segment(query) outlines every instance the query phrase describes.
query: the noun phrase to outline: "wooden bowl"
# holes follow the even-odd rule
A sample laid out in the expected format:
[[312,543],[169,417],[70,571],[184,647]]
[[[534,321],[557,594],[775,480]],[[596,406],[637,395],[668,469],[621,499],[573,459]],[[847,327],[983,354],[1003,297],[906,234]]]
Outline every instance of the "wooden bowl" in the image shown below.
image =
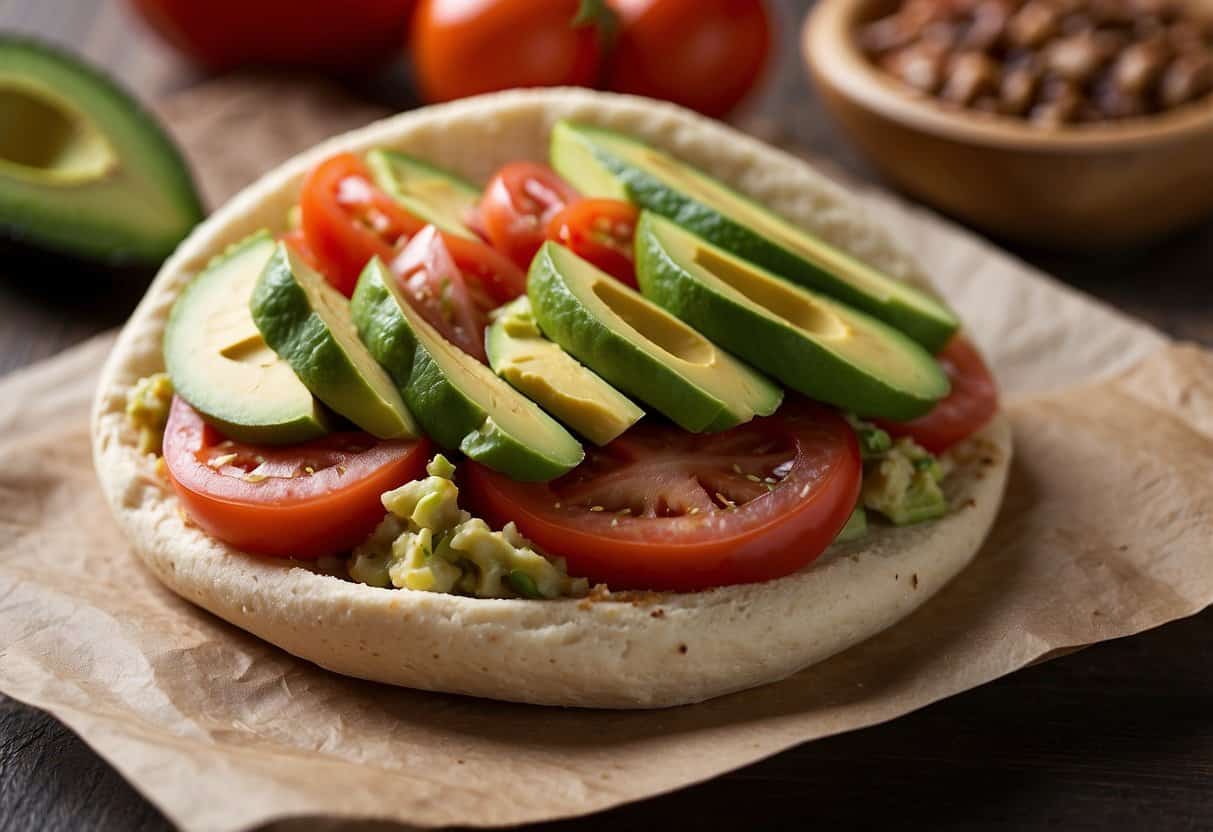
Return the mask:
[[827,106],[856,145],[889,180],[920,200],[996,235],[1047,246],[1090,250],[1116,248],[1153,239],[1193,224],[1213,213],[1213,98],[1140,120],[1053,129],[1036,127],[1012,118],[950,109],[931,98],[913,93],[872,64],[859,48],[854,35],[856,26],[891,10],[889,0],[821,0],[805,21],[802,36],[803,57]]

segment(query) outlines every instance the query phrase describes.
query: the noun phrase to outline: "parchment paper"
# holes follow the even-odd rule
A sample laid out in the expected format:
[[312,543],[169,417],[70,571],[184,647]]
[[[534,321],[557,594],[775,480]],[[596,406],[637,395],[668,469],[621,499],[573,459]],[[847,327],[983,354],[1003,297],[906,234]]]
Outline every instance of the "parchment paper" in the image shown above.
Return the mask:
[[[1162,336],[1052,282],[957,229],[878,194],[866,196],[873,210],[922,261],[988,352],[1007,393],[1017,453],[1003,513],[976,562],[919,612],[886,633],[781,683],[699,705],[658,712],[600,712],[546,709],[406,691],[338,677],[277,651],[167,592],[134,561],[108,515],[90,469],[86,413],[99,364],[112,343],[108,335],[0,383],[0,690],[55,714],[102,754],[185,830],[235,830],[297,816],[390,818],[420,827],[450,824],[493,825],[550,819],[588,812],[691,784],[808,740],[881,722],[991,680],[1058,651],[1134,633],[1198,611],[1213,601],[1213,356],[1195,347],[1170,344]],[[246,169],[253,151],[273,160],[318,139],[315,110],[292,130],[236,106],[176,122],[187,147],[231,147]],[[235,185],[208,171],[215,199]],[[344,128],[350,111],[339,108],[324,123]],[[215,91],[190,93],[188,112]],[[276,81],[257,94],[285,97]]]

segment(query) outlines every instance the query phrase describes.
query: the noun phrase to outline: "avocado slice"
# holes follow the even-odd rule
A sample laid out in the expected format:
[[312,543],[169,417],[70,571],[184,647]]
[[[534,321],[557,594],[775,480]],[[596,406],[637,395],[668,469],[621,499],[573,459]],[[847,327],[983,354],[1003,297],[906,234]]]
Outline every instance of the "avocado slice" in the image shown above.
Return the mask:
[[15,241],[74,256],[116,263],[159,263],[203,216],[201,203],[181,155],[151,116],[111,81],[69,55],[29,40],[0,36],[0,235]]
[[564,247],[550,242],[543,245],[530,266],[527,289],[534,315],[543,333],[617,388],[649,404],[689,432],[721,431],[775,411],[782,400],[782,390],[666,311]]
[[360,339],[352,319],[349,301],[280,241],[254,287],[250,307],[252,318],[268,345],[291,367],[306,387],[331,409],[378,438],[414,438],[420,431],[386,371],[377,363]]
[[949,391],[949,381],[937,361],[918,344],[885,323],[825,296],[795,285],[700,238],[663,217],[643,211],[635,231],[637,275],[643,294],[713,341],[798,392],[862,416],[909,420],[925,413]]
[[494,320],[486,333],[486,350],[491,368],[514,387],[574,430],[598,445],[606,445],[642,418],[645,412],[593,372],[575,360],[558,345],[543,337],[533,317],[529,299],[523,296],[495,311]]
[[551,417],[475,359],[446,340],[414,310],[394,275],[376,258],[365,267],[352,298],[353,319],[364,344],[392,377],[405,401],[427,434],[445,448],[461,450],[470,458],[520,481],[541,481],[558,477],[575,467],[585,455],[579,442]]
[[328,415],[286,362],[269,347],[254,322],[249,306],[253,290],[277,245],[268,232],[261,231],[238,243],[210,262],[176,300],[165,330],[164,351],[166,366],[176,392],[230,439],[258,444],[291,444],[319,437],[328,431]]
[[943,346],[960,325],[953,313],[929,295],[884,274],[672,156],[629,137],[607,130],[564,121],[557,123],[551,132],[550,151],[552,167],[583,194],[629,200],[642,207],[663,215],[730,252],[758,264],[784,278],[829,295],[869,313],[912,337],[933,353]]
[[466,224],[466,219],[474,210],[481,197],[481,188],[455,174],[398,151],[376,149],[367,153],[366,160],[377,185],[417,217],[441,230],[473,239],[480,239]]

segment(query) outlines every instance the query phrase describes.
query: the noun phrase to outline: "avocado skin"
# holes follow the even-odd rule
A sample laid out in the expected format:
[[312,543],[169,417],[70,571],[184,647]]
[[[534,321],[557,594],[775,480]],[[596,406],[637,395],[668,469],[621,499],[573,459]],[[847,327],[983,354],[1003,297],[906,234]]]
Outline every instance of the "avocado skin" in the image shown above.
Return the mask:
[[548,251],[548,242],[533,259],[528,276],[528,293],[535,318],[544,334],[619,390],[653,406],[686,430],[693,432],[713,432],[736,426],[738,422],[719,399],[688,384],[673,372],[586,313],[580,302],[565,285]]
[[[402,313],[384,280],[393,278],[384,265],[373,258],[363,271],[351,300],[353,318],[360,337],[375,359],[388,371],[409,409],[426,434],[444,448],[461,451],[470,458],[519,481],[545,481],[561,476],[580,463],[584,455],[578,442],[565,432],[571,446],[577,450],[576,459],[559,459],[502,430],[485,410],[451,383]],[[492,378],[513,394],[513,389],[485,368]],[[535,407],[542,419],[550,419]],[[564,430],[552,422],[559,432]]]
[[933,359],[918,344],[874,319],[852,309],[852,314],[867,319],[868,325],[883,331],[936,370],[937,382],[928,395],[917,395],[856,368],[841,357],[824,348],[806,348],[806,338],[798,329],[759,317],[721,297],[677,263],[661,243],[651,214],[642,213],[635,235],[637,277],[643,294],[719,345],[793,389],[816,400],[832,404],[861,416],[906,421],[927,413],[948,391],[948,381]]
[[[114,145],[122,164],[129,164],[128,154],[136,152],[157,158],[145,159],[159,186],[176,208],[176,220],[159,229],[143,228],[115,220],[113,215],[98,217],[79,216],[70,203],[59,204],[67,189],[48,189],[44,198],[12,197],[4,175],[0,173],[0,236],[13,246],[50,251],[114,266],[155,266],[165,259],[182,239],[206,214],[184,157],[153,116],[109,78],[66,52],[25,37],[0,36],[0,74],[23,74],[38,78],[51,74],[70,80],[53,85],[55,92],[72,103],[87,100],[92,106],[114,113],[138,133],[143,146],[137,150],[121,146],[109,131],[103,131]],[[113,198],[119,199],[123,191],[116,190]]]
[[[832,296],[887,322],[920,343],[932,353],[941,349],[960,327],[953,315],[946,322],[930,318],[894,299],[886,304],[875,301],[867,294],[849,283],[730,218],[720,211],[685,195],[641,168],[608,152],[598,143],[590,142],[590,151],[599,164],[620,183],[630,200],[643,209],[665,216],[686,229],[736,255],[759,265],[790,281]],[[608,130],[577,125],[574,129],[590,137],[595,133],[640,146],[646,146],[631,137]],[[738,198],[750,202],[748,197],[733,191]],[[806,231],[797,229],[808,238],[813,236]]]

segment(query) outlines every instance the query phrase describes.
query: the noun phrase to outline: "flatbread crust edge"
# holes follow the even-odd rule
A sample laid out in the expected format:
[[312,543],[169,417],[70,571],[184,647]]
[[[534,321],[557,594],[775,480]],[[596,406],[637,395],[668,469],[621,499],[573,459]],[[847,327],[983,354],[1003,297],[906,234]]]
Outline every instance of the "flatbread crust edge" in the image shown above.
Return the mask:
[[94,461],[106,500],[136,553],[163,583],[182,597],[299,657],[341,674],[414,688],[539,704],[616,708],[662,707],[690,703],[778,680],[863,641],[914,611],[971,562],[992,523],[1001,501],[1011,457],[1010,427],[1002,415],[956,451],[958,466],[946,485],[955,510],[939,521],[903,529],[878,528],[858,543],[835,546],[814,564],[781,580],[694,593],[638,593],[615,600],[490,600],[368,587],[310,571],[294,563],[246,556],[188,524],[173,493],[153,471],[153,459],[136,451],[137,438],[124,419],[125,393],[138,378],[162,369],[161,342],[169,310],[180,290],[215,253],[261,227],[282,229],[305,172],[329,154],[383,146],[403,149],[480,181],[508,159],[545,159],[550,126],[559,118],[570,117],[629,132],[681,156],[830,240],[908,280],[918,278],[913,266],[862,213],[847,193],[800,161],[727,127],[666,104],[577,89],[510,91],[402,114],[337,137],[287,162],[240,193],[197,229],[166,263],[121,334],[102,372],[93,414]]

